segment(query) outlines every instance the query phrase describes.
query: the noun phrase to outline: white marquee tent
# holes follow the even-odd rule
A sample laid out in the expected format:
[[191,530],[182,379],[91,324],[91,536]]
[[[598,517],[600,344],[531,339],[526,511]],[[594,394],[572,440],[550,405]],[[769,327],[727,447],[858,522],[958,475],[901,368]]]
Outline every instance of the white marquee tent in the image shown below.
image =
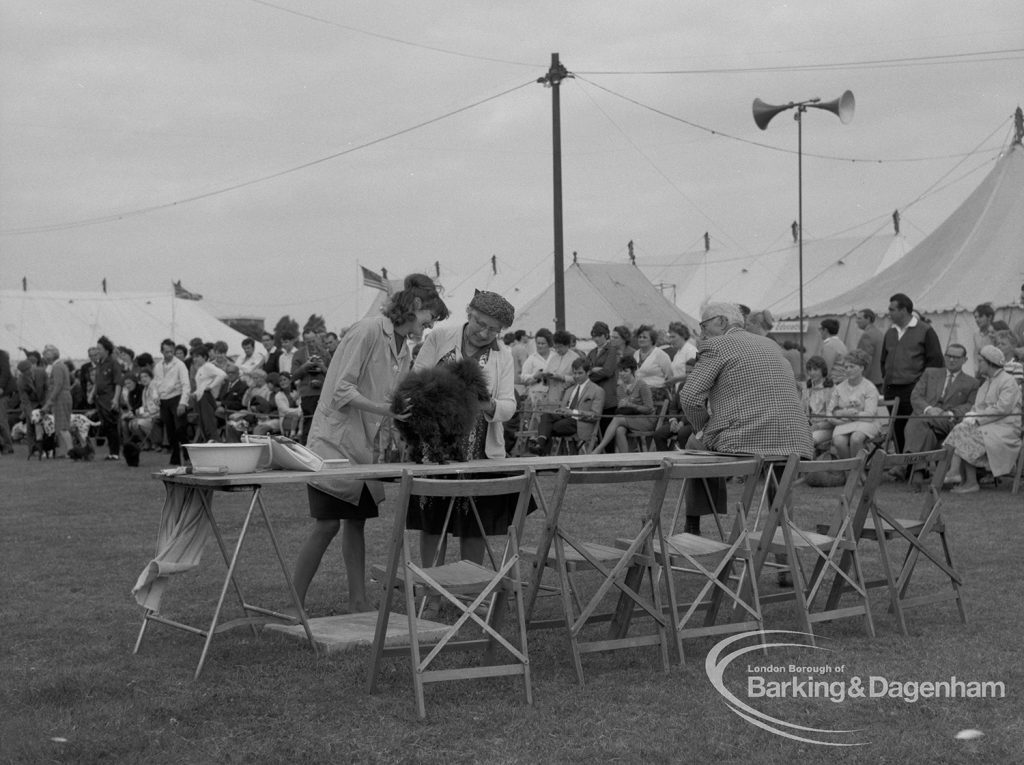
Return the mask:
[[930,320],[944,346],[951,341],[966,345],[973,360],[976,328],[972,311],[977,304],[990,302],[996,310],[996,317],[1007,321],[1012,328],[1024,320],[1024,310],[1019,302],[1024,275],[1024,150],[1019,135],[975,190],[945,221],[904,257],[875,276],[832,298],[808,307],[805,311],[812,327],[816,326],[815,317],[834,316],[843,317],[845,341],[855,346],[859,333],[850,317],[859,309],[868,307],[884,317],[889,296],[898,292],[907,294],[921,313]]
[[244,336],[207,312],[200,302],[175,298],[170,294],[24,291],[0,290],[0,348],[8,351],[14,361],[23,358],[23,350],[41,350],[46,343],[56,345],[64,358],[79,361],[87,359],[87,350],[104,334],[115,344],[131,348],[137,353],[148,352],[157,357],[161,340],[170,336],[177,343],[186,343],[195,336],[209,342],[222,340],[228,343],[231,354],[241,353],[240,344]]
[[[741,303],[755,310],[768,309],[776,316],[799,313],[799,252],[797,244],[791,243],[756,256],[739,256],[731,250],[686,253],[665,266],[640,266],[652,282],[667,284],[674,290],[676,305],[697,316],[703,303],[715,301]],[[893,263],[905,254],[905,237],[888,233],[865,237],[843,237],[804,240],[804,305],[821,302],[872,276]]]
[[[589,338],[593,323],[600,320],[612,327],[620,324],[635,330],[640,324],[648,324],[661,331],[667,330],[669,323],[679,321],[696,331],[699,322],[665,298],[638,267],[628,264],[587,264],[572,264],[566,269],[564,281],[566,329],[582,339]],[[554,289],[553,285],[521,307],[517,306],[514,327],[526,329],[531,333],[543,327],[555,330]]]

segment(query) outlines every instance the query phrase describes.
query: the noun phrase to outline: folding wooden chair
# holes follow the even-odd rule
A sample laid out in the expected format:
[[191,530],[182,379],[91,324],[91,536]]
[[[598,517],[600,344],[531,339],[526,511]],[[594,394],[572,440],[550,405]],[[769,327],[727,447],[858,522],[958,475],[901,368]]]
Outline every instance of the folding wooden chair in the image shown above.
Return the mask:
[[[867,590],[852,526],[865,462],[865,455],[843,460],[821,461],[801,461],[799,455],[793,454],[788,459],[763,527],[750,533],[750,542],[755,546],[754,571],[760,573],[769,554],[783,554],[793,582],[793,591],[761,596],[761,604],[783,600],[795,600],[801,625],[814,644],[813,624],[853,616],[862,616],[866,633],[873,637],[875,633]],[[844,485],[838,489],[838,501],[828,533],[809,531],[798,526],[793,516],[794,483],[801,477],[823,471],[842,472],[845,476]],[[818,599],[825,600],[825,583],[829,577],[842,580],[860,601],[854,605],[843,607],[836,602],[825,602],[822,607],[817,606]],[[799,552],[813,554],[814,566],[810,576],[804,573]],[[845,555],[849,555],[849,566],[843,566]],[[742,590],[746,596],[748,584],[744,583]]]
[[[424,687],[426,683],[510,675],[522,677],[526,702],[532,705],[532,693],[518,548],[534,482],[533,470],[528,468],[522,476],[484,480],[415,478],[407,471],[403,472],[387,568],[374,570],[384,584],[372,652],[368,683],[369,692],[374,692],[381,657],[386,653],[409,653],[417,708],[420,718],[425,717]],[[502,556],[493,569],[465,560],[440,565],[422,566],[411,561],[405,544],[406,520],[409,504],[416,497],[471,498],[518,493],[518,500]],[[439,596],[456,609],[458,617],[434,645],[422,650],[417,630],[415,597],[428,594]],[[404,590],[410,641],[408,646],[384,647],[395,587]],[[432,669],[435,659],[450,649],[484,649],[483,665],[446,669]],[[503,636],[500,630],[509,594],[514,600],[519,638],[517,646]],[[483,639],[455,640],[461,627],[474,624],[483,630]],[[511,657],[506,664],[493,664],[495,649],[501,646]],[[478,614],[478,610],[487,609],[486,620]]]
[[[584,682],[582,654],[651,645],[659,646],[663,671],[669,671],[669,636],[676,620],[675,601],[671,577],[655,574],[654,547],[664,545],[660,514],[665,494],[664,467],[624,470],[572,470],[564,465],[558,473],[550,502],[546,527],[538,546],[522,546],[522,553],[534,560],[527,597],[527,623],[533,629],[563,627],[567,629],[574,666],[580,684]],[[595,486],[630,485],[640,497],[645,483],[650,489],[647,504],[638,515],[640,529],[620,549],[609,545],[587,542],[578,538],[565,527],[561,517],[568,486]],[[533,611],[546,568],[555,571],[563,618],[545,621],[533,620]],[[635,607],[654,620],[654,634],[626,636]],[[583,595],[573,576],[588,571],[600,576],[599,586],[588,598]],[[583,635],[585,628],[601,621],[611,621],[608,637],[602,640],[586,640]],[[603,600],[613,589],[620,593],[615,612],[598,612]],[[660,589],[662,581],[667,586],[671,617],[664,614]],[[639,594],[645,575],[650,588],[649,598]]]
[[878,435],[870,443],[868,459],[872,458],[876,451],[880,450],[884,453],[895,453],[899,451],[896,447],[894,424],[896,420],[900,401],[899,396],[889,399],[879,399],[879,404],[885,406],[888,412],[888,418]]
[[[1020,430],[1022,443],[1018,455],[1014,472],[1014,480],[1012,488],[1012,493],[1017,494],[1021,488],[1024,477],[1024,408],[1022,408],[1021,417],[1021,425]],[[1024,380],[1019,380],[1022,390],[1022,395],[1024,395]]]
[[[671,464],[666,466],[663,482],[681,482],[681,494],[688,480],[743,478],[743,490],[729,536],[723,540],[716,540],[686,532],[670,533],[666,538],[664,547],[654,542],[657,561],[662,564],[662,550],[667,551],[666,563],[675,574],[696,575],[702,580],[699,590],[690,602],[677,604],[677,611],[683,612],[676,622],[677,643],[681,662],[685,662],[682,646],[683,639],[764,629],[756,578],[750,580],[748,589],[742,585],[753,573],[753,554],[749,543],[747,522],[763,463],[760,458],[717,464]],[[731,614],[729,621],[718,623],[718,617],[723,603],[728,606]],[[704,611],[703,625],[691,626],[700,610]],[[734,567],[738,562],[742,566],[738,572]]]
[[[953,561],[944,523],[940,513],[942,484],[952,457],[952,451],[942,449],[928,452],[889,455],[873,460],[861,498],[861,505],[851,530],[855,539],[875,540],[878,545],[884,578],[865,582],[868,587],[888,586],[891,607],[903,635],[908,635],[905,617],[905,608],[950,600],[955,601],[962,623],[966,624],[966,615],[960,587],[964,582]],[[883,480],[886,471],[893,469],[927,471],[931,478],[923,488],[917,519],[897,517],[897,510],[878,500],[877,491]],[[941,575],[949,581],[950,590],[933,592],[910,597],[908,591],[918,563],[922,558],[938,568]],[[908,545],[898,574],[894,573],[889,544],[904,540]],[[842,582],[836,582],[828,601],[833,604],[845,589]],[[937,534],[942,553],[927,544],[931,533]],[[848,566],[849,558],[844,556],[843,566]],[[899,502],[900,509],[908,503]]]

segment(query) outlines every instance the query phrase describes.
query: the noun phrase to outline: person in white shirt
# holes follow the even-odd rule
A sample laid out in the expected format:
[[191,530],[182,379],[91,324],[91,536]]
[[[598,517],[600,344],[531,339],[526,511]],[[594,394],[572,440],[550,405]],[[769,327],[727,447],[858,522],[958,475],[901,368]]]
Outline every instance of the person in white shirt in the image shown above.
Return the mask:
[[258,345],[250,338],[245,338],[241,344],[243,354],[242,358],[237,361],[237,365],[240,373],[243,376],[250,374],[254,369],[263,367],[267,357],[267,353],[262,344]]
[[170,450],[170,465],[181,465],[180,445],[185,428],[184,416],[191,396],[191,386],[188,369],[185,364],[175,353],[175,343],[169,338],[161,341],[161,351],[162,359],[154,364],[152,385],[159,400],[159,417],[165,433]]
[[658,336],[652,326],[642,325],[636,329],[634,337],[637,347],[634,356],[637,363],[636,377],[644,382],[650,388],[656,403],[667,400],[669,393],[665,383],[672,377],[671,361],[667,353],[657,346]]
[[293,361],[297,352],[296,339],[293,334],[287,332],[282,334],[281,339],[281,348],[278,357],[277,369],[269,371],[275,371],[279,373],[291,374],[293,366]]
[[210,361],[210,346],[203,345],[193,348],[192,354],[197,366],[195,375],[196,387],[192,394],[195,409],[198,416],[198,425],[196,437],[197,443],[216,439],[218,430],[216,416],[216,398],[223,383],[227,376],[225,372]]
[[691,338],[691,334],[687,326],[681,322],[671,322],[666,337],[670,347],[674,348],[675,352],[671,359],[671,368],[672,374],[665,384],[671,390],[678,384],[684,382],[687,372],[687,365],[692,366],[697,356],[697,348]]

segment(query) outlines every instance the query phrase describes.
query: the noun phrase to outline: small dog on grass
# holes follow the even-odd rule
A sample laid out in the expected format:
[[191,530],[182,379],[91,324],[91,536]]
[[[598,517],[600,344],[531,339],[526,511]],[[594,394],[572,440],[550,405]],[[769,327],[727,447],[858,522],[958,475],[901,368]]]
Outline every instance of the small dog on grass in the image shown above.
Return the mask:
[[466,460],[465,443],[476,423],[482,403],[488,401],[490,396],[486,379],[477,363],[469,358],[410,373],[395,389],[392,405],[392,413],[410,415],[406,420],[396,419],[394,425],[408,446],[408,458],[416,463],[431,462],[438,464]]
[[101,423],[97,421],[91,421],[87,415],[80,413],[72,413],[70,419],[70,429],[73,436],[79,444],[84,444],[88,442],[92,433],[97,432]]
[[30,415],[30,427],[35,428],[36,438],[32,444],[27,459],[31,459],[33,455],[38,455],[37,459],[51,459],[55,457],[56,445],[55,419],[52,413],[44,412],[40,409],[33,409]]

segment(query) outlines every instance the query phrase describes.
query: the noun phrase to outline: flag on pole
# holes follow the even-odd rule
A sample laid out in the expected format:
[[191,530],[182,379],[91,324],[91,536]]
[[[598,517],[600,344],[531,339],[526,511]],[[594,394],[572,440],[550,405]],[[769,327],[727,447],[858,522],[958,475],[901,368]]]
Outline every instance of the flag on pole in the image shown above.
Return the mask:
[[360,266],[362,272],[363,282],[364,285],[372,288],[387,292],[389,291],[389,286],[382,276],[362,266]]
[[182,287],[181,280],[176,281],[178,282],[172,282],[175,297],[180,299],[197,301],[202,300],[203,295],[191,292]]

